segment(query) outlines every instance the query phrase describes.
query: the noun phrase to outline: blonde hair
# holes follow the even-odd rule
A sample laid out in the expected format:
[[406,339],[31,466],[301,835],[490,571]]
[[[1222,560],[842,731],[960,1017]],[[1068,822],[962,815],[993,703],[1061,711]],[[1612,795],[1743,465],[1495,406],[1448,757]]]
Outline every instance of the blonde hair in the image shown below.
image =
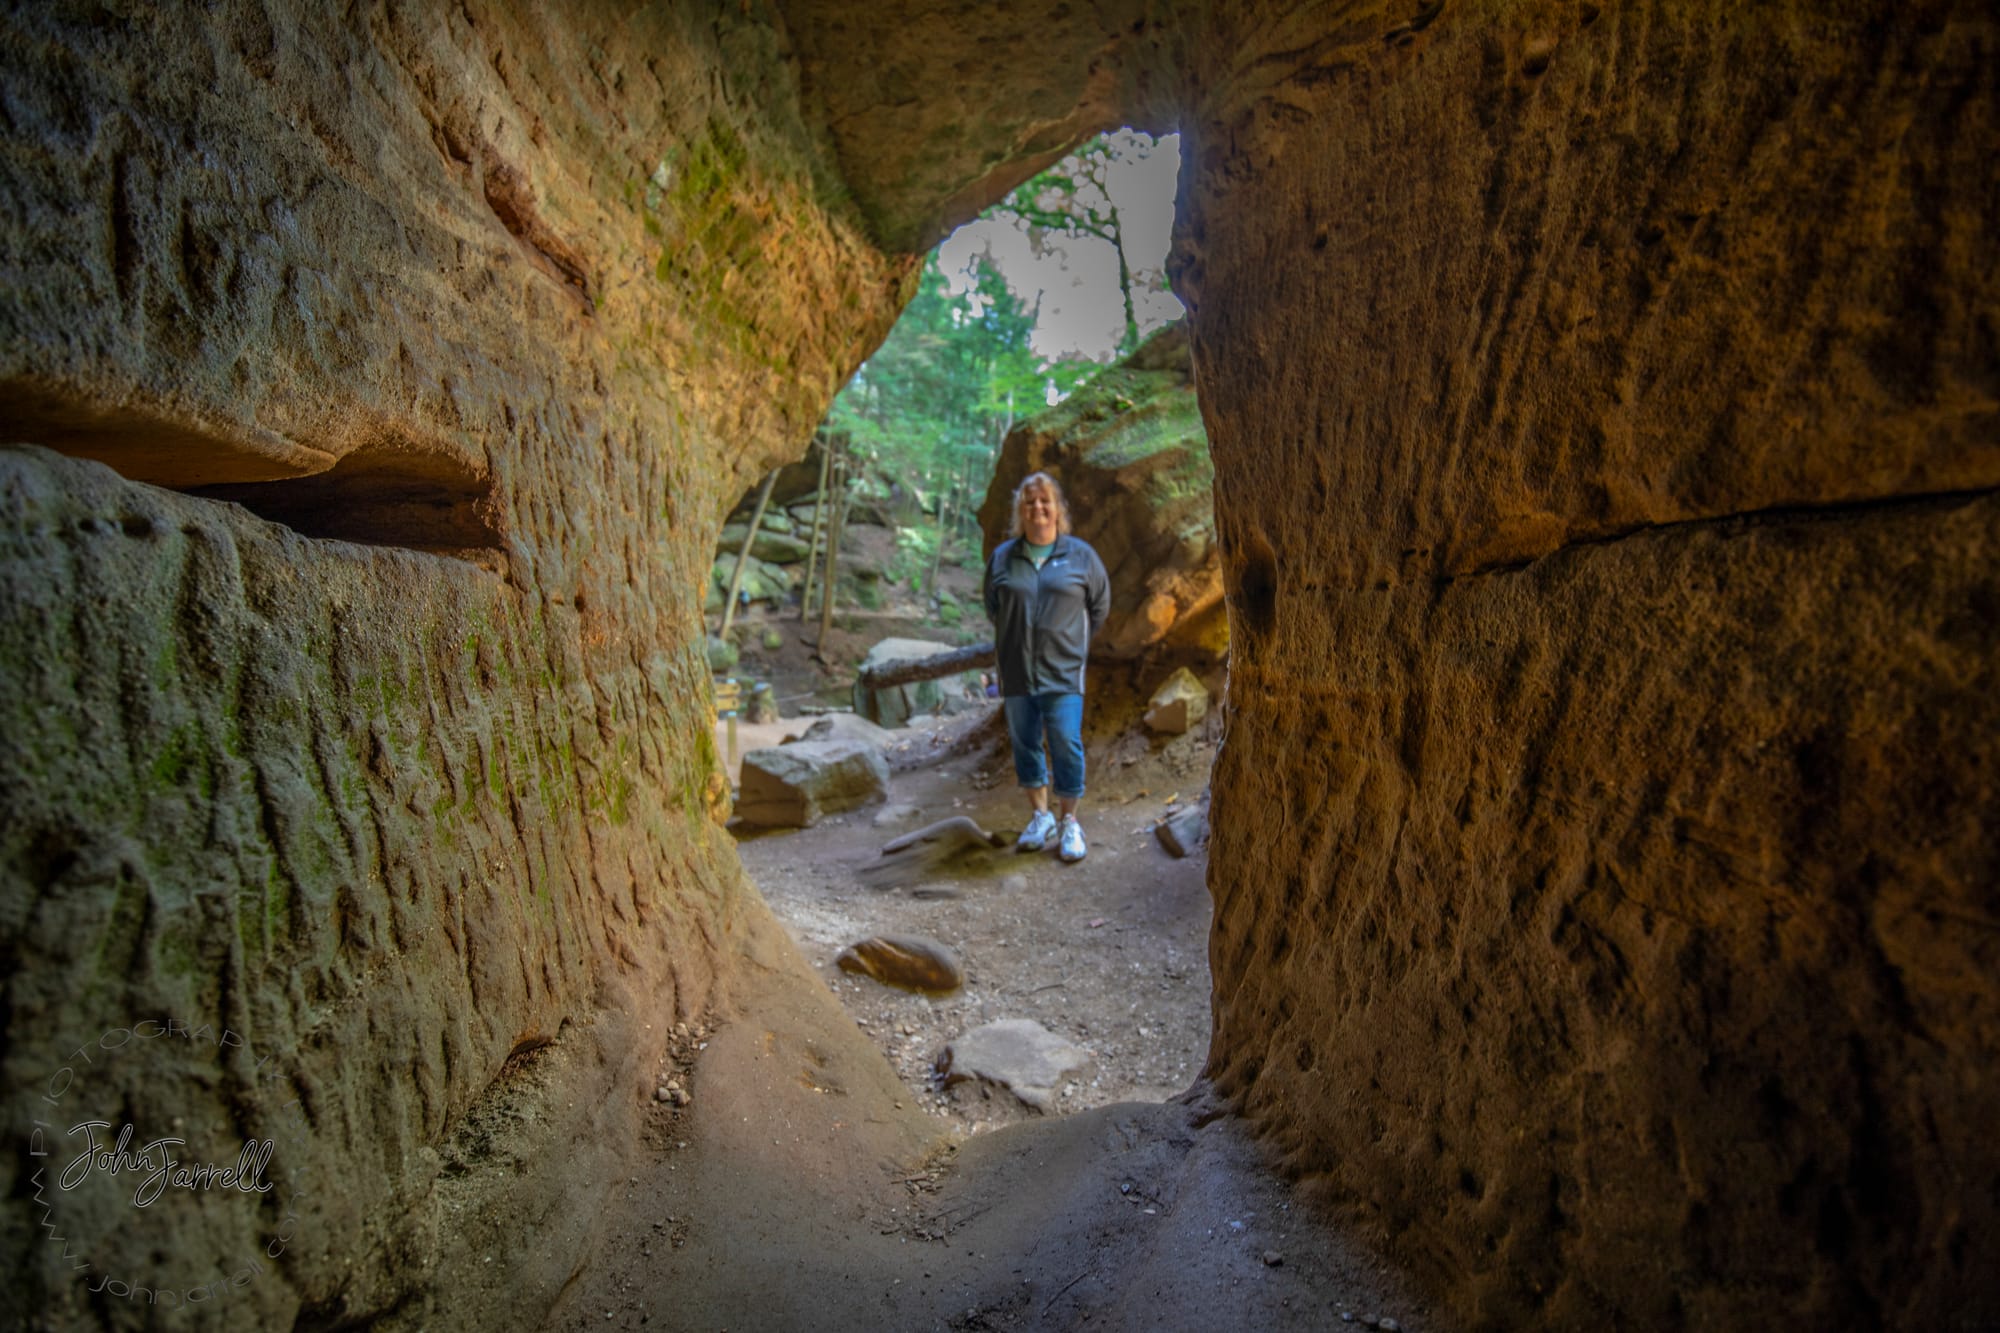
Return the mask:
[[1045,472],[1037,471],[1024,478],[1014,491],[1012,501],[1012,516],[1008,536],[1016,539],[1024,536],[1022,513],[1024,500],[1031,489],[1045,489],[1054,501],[1057,512],[1057,530],[1059,535],[1070,534],[1073,529],[1071,512],[1061,487],[1052,476]]

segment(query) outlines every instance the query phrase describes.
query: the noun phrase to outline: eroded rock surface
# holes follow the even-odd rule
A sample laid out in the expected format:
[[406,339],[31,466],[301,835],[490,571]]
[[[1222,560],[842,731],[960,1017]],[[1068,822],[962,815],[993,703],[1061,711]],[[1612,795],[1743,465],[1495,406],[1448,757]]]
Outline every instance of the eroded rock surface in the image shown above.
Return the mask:
[[[279,1140],[273,1173],[313,1185],[262,1211],[172,1194],[144,1212],[59,1213],[98,1274],[180,1290],[237,1272],[295,1205],[297,1243],[214,1309],[237,1328],[430,1321],[515,1324],[552,1300],[588,1246],[595,1183],[619,1171],[664,1033],[703,1010],[756,901],[719,826],[728,787],[708,746],[699,595],[722,507],[775,460],[798,452],[831,391],[889,325],[910,260],[873,249],[804,115],[772,16],[737,6],[597,7],[549,17],[477,0],[453,7],[157,6],[119,18],[42,5],[10,14],[0,56],[10,123],[0,238],[0,442],[59,447],[0,452],[0,952],[6,953],[5,1118],[26,1133],[31,1098],[81,1045],[150,1020],[233,1033],[240,1045],[144,1047],[99,1068],[63,1112]],[[55,1265],[25,1206],[0,1216],[10,1306],[61,1327],[97,1322],[73,1270]],[[2,1183],[25,1200],[29,1161],[9,1155]]]
[[1825,1326],[2000,1318],[2000,1289],[1970,1256],[2000,1237],[2000,1204],[1965,1187],[2000,1171],[1979,1088],[2000,1046],[1993,832],[1979,812],[1997,777],[1996,364],[2000,260],[1967,247],[1993,201],[1994,167],[1966,130],[1995,124],[1992,15],[1971,7],[1743,10],[1456,4],[1296,59],[1293,36],[1201,43],[1206,60],[1267,73],[1211,85],[1196,119],[1177,291],[1190,303],[1232,605],[1227,734],[1214,782],[1216,1075],[1296,1169],[1450,1274],[1463,1308],[1493,1326],[1593,1326],[1615,1307],[1637,1326],[1724,1326],[1759,1308]]

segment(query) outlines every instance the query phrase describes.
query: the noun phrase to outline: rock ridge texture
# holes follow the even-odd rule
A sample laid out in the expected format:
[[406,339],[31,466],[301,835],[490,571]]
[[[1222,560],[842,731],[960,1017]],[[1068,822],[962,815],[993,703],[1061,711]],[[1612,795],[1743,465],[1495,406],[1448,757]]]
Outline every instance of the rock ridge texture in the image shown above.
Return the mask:
[[[544,13],[472,0],[464,5],[25,7],[6,16],[0,396],[4,564],[0,848],[7,1124],[25,1135],[35,1114],[132,1120],[143,1137],[185,1121],[212,1147],[272,1137],[275,1196],[229,1209],[172,1195],[138,1216],[111,1194],[44,1192],[52,1211],[30,1212],[35,1158],[8,1155],[4,1250],[13,1305],[59,1327],[144,1320],[144,1308],[97,1304],[37,1225],[50,1221],[97,1274],[178,1293],[221,1279],[230,1298],[196,1314],[225,1327],[514,1324],[562,1290],[598,1224],[591,1185],[617,1173],[667,1032],[706,1010],[759,903],[724,832],[729,786],[711,749],[698,600],[724,506],[777,459],[797,453],[836,387],[892,321],[911,260],[874,248],[803,119],[779,21],[767,7],[593,4]],[[150,1043],[85,1070],[74,1051],[166,1022],[232,1038]]]
[[1987,1118],[1997,1043],[1994,841],[1979,811],[1996,785],[1995,635],[1996,256],[1973,241],[1994,215],[1992,20],[1970,8],[1448,4],[1349,44],[1227,26],[1190,48],[1229,70],[1196,69],[1175,288],[1188,304],[1230,588],[1231,652],[1226,737],[1213,783],[1216,1013],[1210,1072],[1286,1158],[1454,1290],[1457,1309],[1481,1326],[1720,1327],[1759,1309],[1814,1327],[1902,1326],[2000,1317],[2000,1291],[1975,1259],[2000,1237]]

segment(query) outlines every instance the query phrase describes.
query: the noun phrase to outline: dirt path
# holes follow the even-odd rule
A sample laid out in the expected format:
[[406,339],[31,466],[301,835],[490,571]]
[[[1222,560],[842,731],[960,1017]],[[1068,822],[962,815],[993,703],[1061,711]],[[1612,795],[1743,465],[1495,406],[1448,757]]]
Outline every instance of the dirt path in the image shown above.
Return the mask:
[[1399,1281],[1357,1243],[1329,1227],[1273,1174],[1239,1125],[1198,1094],[1170,1103],[1125,1103],[983,1133],[961,1143],[902,1097],[896,1078],[771,925],[749,948],[725,1017],[709,1034],[690,1075],[695,1099],[688,1109],[653,1108],[651,1142],[635,1149],[629,1182],[602,1201],[605,1221],[597,1242],[545,1327],[564,1330],[1157,1330],[1360,1328],[1388,1315],[1402,1328],[1427,1328]]
[[[1084,862],[1067,866],[1050,851],[1016,856],[1010,845],[1026,814],[1002,739],[984,716],[970,716],[907,737],[892,755],[896,768],[888,805],[827,819],[809,830],[741,836],[745,866],[808,959],[902,1076],[912,1096],[966,1132],[1032,1115],[1013,1097],[973,1085],[935,1090],[931,1070],[945,1044],[968,1029],[996,1019],[1029,1018],[1091,1052],[1091,1066],[1058,1089],[1057,1109],[1068,1113],[1125,1100],[1162,1100],[1187,1089],[1201,1070],[1209,1029],[1206,941],[1210,912],[1203,855],[1176,861],[1159,843],[1152,826],[1199,791],[1211,752],[1202,737],[1183,737],[1130,764],[1099,763],[1081,813],[1091,847]],[[959,993],[934,1001],[841,972],[833,961],[844,946],[876,933],[920,934],[938,940],[962,956],[968,981]],[[1008,838],[1009,846],[954,874],[885,890],[862,878],[895,835],[958,814]]]
[[[1176,861],[1157,843],[1152,824],[1200,790],[1213,750],[1203,735],[1163,743],[1112,729],[1091,736],[1090,855],[1079,866],[1010,851],[1023,807],[999,731],[980,715],[899,736],[889,804],[830,818],[809,830],[739,834],[743,863],[772,911],[753,910],[729,994],[709,1025],[691,1032],[669,1070],[690,1104],[653,1103],[627,1186],[604,1201],[604,1235],[547,1323],[550,1329],[1206,1329],[1432,1328],[1399,1276],[1296,1197],[1198,1079],[1208,1040],[1207,897],[1202,856]],[[1034,1113],[1005,1091],[972,1083],[939,1090],[931,1076],[935,1055],[960,1032],[993,1018],[1031,1018],[1092,1053],[1088,1066],[1056,1090],[1054,1114]],[[832,960],[842,946],[871,932],[925,933],[961,953],[968,982],[958,994],[932,1001],[839,972]],[[1007,834],[1010,844],[944,876],[878,889],[864,875],[894,834],[956,814]]]

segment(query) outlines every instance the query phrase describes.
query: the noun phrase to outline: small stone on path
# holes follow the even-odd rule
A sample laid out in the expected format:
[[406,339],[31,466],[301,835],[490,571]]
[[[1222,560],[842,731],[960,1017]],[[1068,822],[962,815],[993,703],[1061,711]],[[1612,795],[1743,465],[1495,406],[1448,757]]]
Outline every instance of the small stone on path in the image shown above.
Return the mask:
[[1089,1052],[1057,1036],[1032,1019],[1005,1019],[986,1024],[956,1038],[937,1059],[936,1069],[946,1085],[978,1078],[1008,1088],[1026,1105],[1045,1112],[1052,1108],[1055,1086],[1065,1077],[1082,1069],[1091,1058]]
[[1147,728],[1163,734],[1179,735],[1185,733],[1206,716],[1210,699],[1209,692],[1187,667],[1181,667],[1152,694],[1149,708],[1143,720]]
[[843,971],[867,976],[886,985],[927,994],[947,994],[964,985],[964,968],[954,950],[934,939],[913,935],[877,935],[848,946],[836,957],[836,965]]
[[1206,802],[1202,801],[1183,807],[1154,827],[1156,836],[1169,853],[1177,858],[1184,858],[1192,854],[1208,838],[1209,826]]

